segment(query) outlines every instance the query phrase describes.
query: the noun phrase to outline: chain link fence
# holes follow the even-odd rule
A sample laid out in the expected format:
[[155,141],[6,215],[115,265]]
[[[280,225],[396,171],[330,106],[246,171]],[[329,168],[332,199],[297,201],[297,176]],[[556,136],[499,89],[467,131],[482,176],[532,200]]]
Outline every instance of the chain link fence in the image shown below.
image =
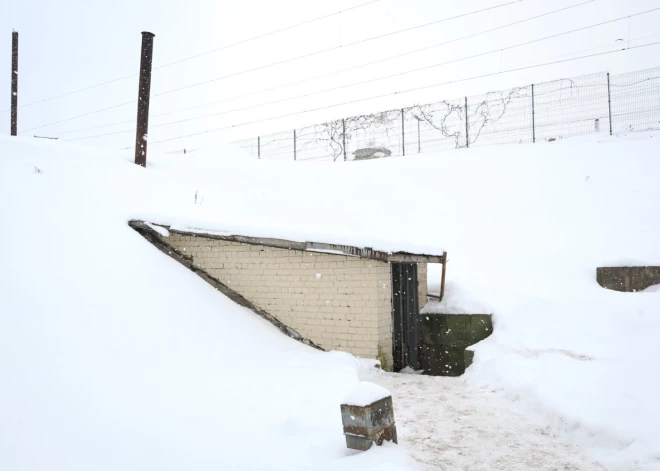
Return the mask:
[[618,75],[600,73],[542,83],[474,96],[335,120],[298,129],[234,142],[256,158],[274,160],[360,160],[384,156],[403,155],[493,144],[525,143],[597,133],[615,134],[621,132],[660,130],[660,67]]

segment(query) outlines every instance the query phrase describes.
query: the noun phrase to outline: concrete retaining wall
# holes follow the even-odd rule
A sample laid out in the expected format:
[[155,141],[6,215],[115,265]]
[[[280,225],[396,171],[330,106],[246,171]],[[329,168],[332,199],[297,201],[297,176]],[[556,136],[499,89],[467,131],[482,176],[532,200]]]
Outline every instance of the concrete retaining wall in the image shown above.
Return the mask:
[[597,268],[597,281],[602,287],[613,290],[624,292],[634,292],[643,290],[653,285],[660,284],[660,267],[656,266],[644,266],[642,267],[601,267]]
[[427,374],[436,376],[460,376],[465,372],[466,364],[465,349],[469,346],[475,344],[491,335],[493,330],[491,315],[487,314],[423,314],[421,318],[421,367]]

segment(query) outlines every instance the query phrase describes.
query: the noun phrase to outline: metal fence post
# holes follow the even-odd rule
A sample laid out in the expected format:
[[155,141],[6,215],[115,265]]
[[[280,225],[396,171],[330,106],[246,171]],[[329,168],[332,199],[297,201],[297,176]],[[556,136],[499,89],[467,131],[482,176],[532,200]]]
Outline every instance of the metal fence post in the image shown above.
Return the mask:
[[342,134],[343,138],[343,153],[344,161],[347,161],[346,141],[346,130],[345,119],[342,119],[342,124],[343,130]]
[[257,139],[258,141],[258,159],[260,159],[261,154],[260,137],[259,135]]
[[18,31],[12,31],[12,62],[11,85],[11,116],[10,133],[13,137],[17,135],[17,120],[18,86]]
[[465,99],[465,123],[466,143],[466,148],[469,148],[469,133],[468,112],[468,101],[466,96]]
[[146,167],[147,154],[148,132],[149,109],[151,78],[154,34],[150,32],[142,32],[142,40],[139,85],[136,138],[135,151],[135,164]]
[[609,123],[609,127],[610,135],[612,135],[612,119],[611,102],[610,81],[610,74],[608,71],[607,76],[608,96],[608,103]]
[[293,134],[293,138],[294,156],[294,161],[298,160],[297,159],[297,142],[296,131],[294,128]]
[[405,124],[404,109],[401,109],[402,127],[402,156],[405,156]]
[[535,103],[534,88],[534,84],[531,85],[532,106],[532,121],[533,139],[533,143],[535,143]]

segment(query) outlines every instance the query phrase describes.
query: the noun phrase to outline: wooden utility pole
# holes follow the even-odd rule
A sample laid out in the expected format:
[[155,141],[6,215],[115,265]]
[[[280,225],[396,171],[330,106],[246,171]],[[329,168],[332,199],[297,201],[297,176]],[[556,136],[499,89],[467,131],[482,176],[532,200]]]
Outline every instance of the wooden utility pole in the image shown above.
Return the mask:
[[138,102],[137,115],[137,123],[135,153],[135,164],[146,167],[147,154],[148,132],[149,109],[151,78],[154,34],[149,32],[142,32],[142,43],[140,69]]
[[10,132],[12,136],[17,136],[17,119],[18,97],[18,31],[12,31],[12,59],[11,82],[11,119]]

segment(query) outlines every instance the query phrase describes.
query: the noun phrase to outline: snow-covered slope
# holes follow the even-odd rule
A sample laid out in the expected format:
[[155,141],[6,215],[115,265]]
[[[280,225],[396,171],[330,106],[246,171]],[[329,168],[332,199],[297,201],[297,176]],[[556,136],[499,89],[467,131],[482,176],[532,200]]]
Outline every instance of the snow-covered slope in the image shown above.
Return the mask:
[[217,231],[417,251],[444,249],[449,252],[447,310],[491,310],[495,316],[495,335],[476,346],[476,360],[467,377],[471,387],[500,390],[529,412],[545,414],[546,420],[610,469],[651,469],[660,463],[660,381],[656,359],[660,357],[660,293],[617,293],[601,289],[595,282],[595,267],[622,264],[660,264],[659,139],[647,133],[630,136],[484,148],[366,162],[324,163],[255,161],[228,147],[204,155],[168,156],[150,155],[147,170],[132,165],[130,156],[51,142],[0,139],[0,215],[5,227],[0,236],[4,252],[0,280],[0,460],[19,460],[28,469],[54,469],[47,463],[63,463],[61,468],[130,469],[182,469],[196,456],[200,467],[241,467],[241,459],[271,468],[354,464],[404,466],[407,459],[400,447],[389,447],[345,460],[337,402],[358,382],[358,366],[349,356],[311,352],[235,306],[144,241],[125,225],[130,218]]
[[0,469],[8,471],[138,470],[357,469],[374,466],[385,469],[407,469],[411,462],[402,447],[384,447],[356,457],[345,447],[339,408],[342,398],[358,384],[359,361],[345,353],[320,353],[293,340],[251,312],[234,304],[192,273],[157,250],[126,225],[129,217],[146,210],[165,209],[180,196],[169,178],[158,178],[117,156],[98,151],[88,152],[16,140],[0,142],[0,244],[2,251],[0,266]]

